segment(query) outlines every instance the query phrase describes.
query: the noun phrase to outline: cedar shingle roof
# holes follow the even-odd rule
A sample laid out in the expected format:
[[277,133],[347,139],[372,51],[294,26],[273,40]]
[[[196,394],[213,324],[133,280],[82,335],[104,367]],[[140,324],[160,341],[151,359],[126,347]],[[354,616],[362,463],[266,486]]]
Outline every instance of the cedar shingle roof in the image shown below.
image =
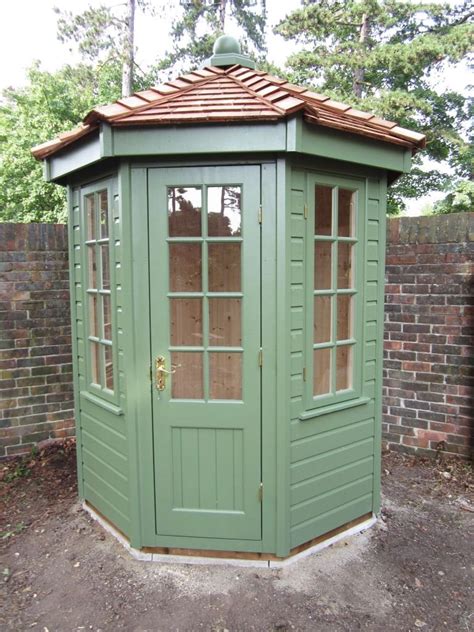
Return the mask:
[[237,65],[229,68],[207,67],[192,72],[157,87],[135,93],[112,104],[95,108],[85,117],[84,121],[78,128],[60,135],[55,139],[34,147],[32,153],[37,159],[44,159],[98,128],[101,121],[115,127],[136,126],[153,126],[186,123],[219,123],[245,121],[275,121],[283,119],[296,112],[302,112],[304,119],[309,123],[336,129],[386,142],[411,148],[414,152],[425,146],[425,138],[422,134],[399,127],[396,123],[383,120],[371,114],[360,111],[299,86],[294,85],[261,71]]

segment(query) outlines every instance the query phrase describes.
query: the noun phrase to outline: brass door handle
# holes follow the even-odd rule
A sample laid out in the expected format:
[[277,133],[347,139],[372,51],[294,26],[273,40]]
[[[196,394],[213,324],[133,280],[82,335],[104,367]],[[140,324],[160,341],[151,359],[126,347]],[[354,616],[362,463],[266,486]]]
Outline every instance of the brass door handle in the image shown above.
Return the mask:
[[163,391],[166,387],[166,377],[175,373],[177,368],[181,365],[171,365],[171,370],[168,370],[165,368],[166,360],[164,356],[161,355],[156,358],[155,365],[155,385],[157,390]]

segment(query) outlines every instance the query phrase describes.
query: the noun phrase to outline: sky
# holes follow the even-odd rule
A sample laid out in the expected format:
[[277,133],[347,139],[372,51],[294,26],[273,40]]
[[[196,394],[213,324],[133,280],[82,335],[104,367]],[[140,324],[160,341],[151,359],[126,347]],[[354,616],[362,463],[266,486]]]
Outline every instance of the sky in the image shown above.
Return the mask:
[[[0,59],[9,61],[0,65],[0,90],[10,85],[17,86],[24,83],[25,71],[35,59],[40,59],[45,70],[55,70],[64,64],[74,62],[78,58],[69,50],[69,46],[57,41],[56,28],[57,15],[53,11],[54,7],[79,13],[90,5],[118,6],[121,0],[22,0],[12,1],[8,0],[0,11],[2,18],[0,25]],[[180,0],[166,0],[167,15],[146,16],[139,10],[136,14],[136,23],[137,63],[145,65],[163,54],[169,46],[170,40],[168,33],[173,11]],[[300,5],[299,0],[267,0],[269,32],[288,13]],[[291,52],[292,46],[280,37],[271,34],[269,44],[271,61],[282,65]],[[163,4],[162,0],[152,0],[155,5]]]
[[[52,11],[56,6],[63,10],[69,10],[77,13],[92,5],[104,4],[108,6],[118,6],[123,0],[4,0],[1,10],[0,33],[0,93],[5,87],[23,85],[26,79],[25,73],[34,60],[40,60],[43,69],[53,71],[67,63],[75,63],[78,59],[77,53],[69,50],[69,46],[58,42],[56,28],[57,15]],[[170,45],[169,28],[173,13],[180,0],[166,0],[166,16],[159,13],[153,17],[137,12],[136,23],[137,63],[144,66],[163,55]],[[293,44],[272,33],[273,26],[301,4],[299,0],[267,0],[268,22],[268,40],[269,60],[281,66],[294,49]],[[459,90],[474,81],[465,67],[439,77],[439,88]],[[418,214],[425,203],[435,198],[430,196],[409,204],[409,215]],[[160,0],[152,0],[152,5],[165,4]],[[460,3],[452,0],[452,4]]]

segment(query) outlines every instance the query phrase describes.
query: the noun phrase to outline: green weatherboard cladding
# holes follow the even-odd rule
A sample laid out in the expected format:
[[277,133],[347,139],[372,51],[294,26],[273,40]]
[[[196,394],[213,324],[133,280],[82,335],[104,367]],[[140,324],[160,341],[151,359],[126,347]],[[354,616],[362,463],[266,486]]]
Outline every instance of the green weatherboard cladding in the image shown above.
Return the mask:
[[[405,149],[316,128],[311,134],[297,117],[283,124],[215,126],[216,136],[205,126],[155,129],[112,129],[105,125],[97,137],[47,160],[48,177],[69,187],[70,272],[80,495],[128,537],[133,547],[165,547],[270,553],[285,557],[294,547],[379,509],[385,198],[387,182],[410,166]],[[320,399],[313,397],[314,276],[315,186],[354,191],[356,237],[350,266],[355,276],[351,359],[355,377],[351,389]],[[107,314],[91,309],[91,274],[100,276],[109,265],[111,321],[112,354],[102,360],[113,374],[113,389],[95,387],[91,340],[96,326],[106,327]],[[109,245],[100,261],[91,264],[87,199],[107,190],[107,220]],[[228,209],[241,208],[239,227],[230,234],[213,233],[210,226],[212,188],[225,186],[235,196]],[[196,197],[192,211],[199,217],[191,235],[170,233],[167,208],[172,190],[179,197],[191,189]],[[233,300],[240,310],[240,327],[224,345],[216,318],[232,319],[230,314],[213,310],[219,299]],[[175,246],[180,253],[199,252],[193,269],[180,261],[193,287],[170,286],[169,279],[177,262],[169,257]],[[180,364],[166,379],[165,391],[156,390],[155,359],[163,354],[166,368]],[[239,251],[241,264],[234,287],[224,287],[235,271],[226,254],[231,247]],[[171,390],[179,372],[190,375],[181,394]],[[227,376],[224,396],[212,374],[220,366]],[[176,324],[183,305],[192,315],[179,330]],[[340,238],[324,237],[334,250]],[[333,307],[332,328],[339,326]],[[240,386],[234,384],[235,374],[242,375]]]

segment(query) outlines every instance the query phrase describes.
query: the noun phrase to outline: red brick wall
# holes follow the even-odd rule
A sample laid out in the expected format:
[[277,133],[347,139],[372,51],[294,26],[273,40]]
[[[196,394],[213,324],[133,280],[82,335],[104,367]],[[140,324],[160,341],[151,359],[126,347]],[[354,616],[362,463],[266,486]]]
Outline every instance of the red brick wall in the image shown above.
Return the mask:
[[388,239],[386,272],[384,390],[383,436],[386,447],[398,451],[434,454],[438,449],[468,457],[474,445],[473,381],[474,251],[474,213],[442,216],[393,219],[388,222]]
[[0,224],[0,457],[28,452],[39,441],[54,437],[63,437],[74,434],[69,299],[68,286],[67,231],[64,225],[16,224]]
[[[473,397],[473,259],[474,213],[437,217],[392,219],[388,222],[383,433],[385,446],[398,451],[435,454],[438,449],[465,456],[472,450],[474,432]],[[74,431],[73,413],[66,228],[60,225],[30,225],[0,224],[0,457],[29,451],[35,443],[46,438],[72,435]]]

